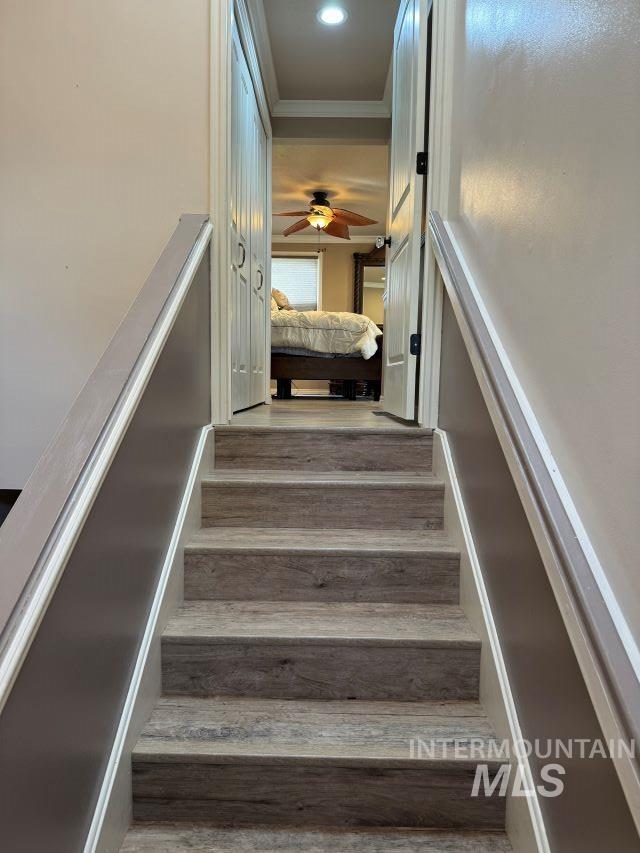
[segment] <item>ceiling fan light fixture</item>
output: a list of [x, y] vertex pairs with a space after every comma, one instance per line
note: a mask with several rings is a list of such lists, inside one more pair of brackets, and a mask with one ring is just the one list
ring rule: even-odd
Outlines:
[[324, 230], [330, 236], [346, 240], [350, 240], [349, 225], [358, 226], [376, 225], [376, 221], [355, 212], [340, 208], [333, 208], [327, 197], [328, 191], [316, 190], [309, 204], [309, 212], [303, 211], [289, 211], [281, 213], [274, 213], [274, 216], [304, 217], [283, 231], [284, 238], [310, 226], [319, 231]]
[[333, 217], [322, 212], [314, 210], [308, 217], [308, 223], [318, 230], [324, 229], [331, 222]]
[[335, 5], [327, 5], [320, 9], [317, 14], [317, 19], [323, 24], [329, 26], [334, 26], [339, 25], [345, 22], [348, 16], [346, 11], [342, 7]]

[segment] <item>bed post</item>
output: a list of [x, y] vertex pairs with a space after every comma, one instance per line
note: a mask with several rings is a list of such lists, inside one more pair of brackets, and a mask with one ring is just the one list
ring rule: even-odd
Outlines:
[[291, 379], [277, 378], [277, 390], [276, 395], [277, 399], [292, 399], [292, 393], [291, 389], [292, 381]]

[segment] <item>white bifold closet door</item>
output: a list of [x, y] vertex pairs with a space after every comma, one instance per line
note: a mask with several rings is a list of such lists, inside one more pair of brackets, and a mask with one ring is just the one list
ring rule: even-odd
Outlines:
[[266, 213], [267, 189], [267, 143], [250, 75], [237, 30], [234, 24], [232, 51], [231, 199], [230, 221], [231, 235], [231, 300], [232, 322], [231, 349], [232, 379], [232, 409], [236, 411], [264, 401], [265, 396], [266, 313], [268, 306], [265, 290], [267, 254]]

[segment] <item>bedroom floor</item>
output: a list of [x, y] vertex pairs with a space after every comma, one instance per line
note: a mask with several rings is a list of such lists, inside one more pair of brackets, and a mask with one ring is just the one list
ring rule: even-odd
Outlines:
[[235, 425], [317, 427], [347, 427], [396, 430], [416, 429], [418, 425], [407, 423], [397, 420], [383, 412], [381, 403], [362, 401], [351, 401], [327, 399], [306, 399], [298, 397], [290, 400], [275, 400], [269, 405], [260, 405], [233, 415], [231, 423]]

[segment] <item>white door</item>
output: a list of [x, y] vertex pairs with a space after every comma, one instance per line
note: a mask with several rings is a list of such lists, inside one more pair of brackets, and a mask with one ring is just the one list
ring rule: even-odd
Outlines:
[[420, 293], [420, 249], [423, 208], [423, 176], [417, 174], [416, 161], [418, 153], [424, 149], [427, 58], [427, 21], [430, 4], [427, 0], [402, 0], [394, 31], [392, 123], [390, 167], [390, 195], [387, 233], [390, 238], [390, 245], [387, 251], [384, 333], [384, 409], [391, 414], [410, 420], [415, 418], [416, 355], [410, 354], [410, 337], [418, 331], [418, 309]]
[[230, 213], [231, 243], [231, 294], [232, 328], [231, 352], [232, 408], [237, 411], [265, 400], [265, 348], [266, 320], [265, 277], [267, 236], [266, 231], [266, 160], [267, 156], [266, 135], [261, 121], [250, 75], [237, 30], [234, 24], [232, 48], [231, 208]]

